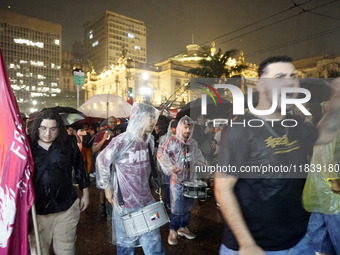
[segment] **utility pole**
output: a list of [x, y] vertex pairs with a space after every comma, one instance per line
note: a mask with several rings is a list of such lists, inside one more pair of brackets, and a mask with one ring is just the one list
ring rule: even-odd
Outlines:
[[72, 71], [73, 75], [73, 82], [77, 87], [77, 110], [79, 107], [79, 86], [85, 85], [84, 84], [85, 74], [81, 69], [77, 68]]

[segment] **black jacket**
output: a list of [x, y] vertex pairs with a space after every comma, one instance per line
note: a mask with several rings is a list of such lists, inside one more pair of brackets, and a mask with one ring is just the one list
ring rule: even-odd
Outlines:
[[[90, 182], [88, 174], [85, 169], [81, 155], [78, 146], [72, 139], [68, 139], [67, 143], [63, 146], [57, 142], [53, 142], [47, 151], [40, 146], [37, 142], [33, 142], [31, 146], [34, 162], [34, 178], [33, 178], [36, 197], [35, 201], [37, 214], [44, 215], [64, 211], [70, 208], [71, 206], [77, 198], [77, 194], [73, 183], [77, 183], [81, 190], [89, 186]], [[48, 163], [44, 163], [46, 157]]]

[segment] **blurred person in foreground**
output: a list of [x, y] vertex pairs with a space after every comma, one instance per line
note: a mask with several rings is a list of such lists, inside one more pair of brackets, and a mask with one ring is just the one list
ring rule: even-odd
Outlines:
[[[80, 215], [89, 205], [89, 194], [88, 187], [90, 183], [88, 175], [84, 167], [82, 158], [76, 142], [67, 135], [66, 129], [59, 114], [51, 110], [47, 110], [40, 113], [34, 122], [31, 134], [30, 134], [32, 153], [34, 161], [34, 176], [33, 180], [36, 195], [35, 202], [37, 214], [37, 220], [41, 243], [42, 254], [49, 254], [50, 246], [53, 240], [53, 249], [55, 254], [71, 255], [75, 253], [76, 230]], [[35, 254], [36, 245], [33, 228], [30, 234], [31, 253]], [[73, 180], [77, 183], [82, 192], [80, 200], [73, 184]], [[73, 169], [75, 173], [74, 180], [72, 176]]]
[[[340, 79], [334, 81], [334, 93], [329, 111], [321, 121], [317, 129], [308, 123], [304, 123], [303, 119], [295, 115], [285, 116], [281, 115], [281, 88], [299, 88], [296, 69], [289, 57], [284, 56], [268, 58], [259, 65], [259, 79], [256, 85], [259, 96], [259, 102], [255, 110], [267, 110], [271, 108], [274, 101], [279, 102], [276, 110], [266, 115], [255, 115], [247, 111], [244, 116], [238, 116], [237, 123], [246, 123], [250, 120], [255, 119], [264, 124], [260, 127], [256, 127], [237, 125], [228, 128], [222, 139], [218, 162], [221, 167], [234, 167], [235, 171], [217, 172], [215, 176], [215, 195], [226, 223], [220, 254], [232, 254], [251, 255], [276, 254], [309, 255], [315, 252], [306, 233], [308, 221], [308, 215], [302, 205], [302, 192], [305, 180], [305, 172], [297, 173], [280, 171], [276, 172], [256, 172], [245, 173], [240, 170], [245, 167], [263, 166], [272, 167], [295, 167], [298, 171], [307, 164], [313, 145], [331, 141], [337, 132], [340, 104]], [[295, 119], [297, 124], [295, 127], [284, 127], [281, 122], [286, 119]], [[287, 99], [296, 99], [298, 93], [287, 93]], [[286, 107], [292, 113], [292, 104]], [[276, 89], [277, 95], [273, 94], [273, 90]]]
[[[340, 132], [338, 132], [336, 137], [330, 143], [323, 145], [319, 145], [314, 147], [313, 155], [310, 166], [311, 170], [309, 171], [303, 193], [303, 204], [305, 209], [312, 213], [309, 222], [307, 232], [312, 241], [316, 251], [321, 255], [333, 255], [340, 254], [340, 186], [339, 182], [340, 178]], [[327, 102], [324, 102], [323, 107], [323, 112], [324, 114], [327, 107]]]
[[193, 198], [188, 198], [183, 196], [183, 183], [189, 181], [194, 181], [197, 177], [194, 170], [194, 165], [201, 165], [206, 162], [195, 140], [191, 138], [194, 127], [194, 123], [190, 117], [184, 116], [179, 120], [176, 131], [176, 135], [170, 136], [158, 150], [157, 157], [160, 165], [165, 174], [170, 175], [170, 190], [171, 212], [170, 230], [168, 238], [168, 243], [171, 245], [178, 245], [178, 235], [184, 236], [188, 239], [193, 239], [197, 236], [188, 229], [189, 219], [194, 200]]
[[[113, 205], [112, 212], [112, 234], [113, 242], [117, 248], [117, 254], [122, 255], [128, 254], [134, 255], [135, 247], [141, 246], [145, 254], [164, 254], [159, 228], [134, 237], [128, 237], [122, 222], [121, 216], [138, 211], [154, 202], [150, 189], [149, 180], [151, 169], [149, 150], [153, 150], [154, 146], [154, 142], [151, 133], [158, 119], [159, 114], [157, 109], [150, 105], [139, 103], [134, 103], [129, 123], [125, 132], [113, 138], [107, 147], [99, 153], [96, 164], [97, 176], [97, 186], [105, 190], [105, 195], [108, 201]], [[120, 206], [118, 195], [118, 184], [119, 184], [124, 204]], [[110, 169], [113, 164], [113, 170]]]
[[[93, 156], [101, 151], [106, 148], [106, 147], [117, 134], [117, 120], [114, 116], [110, 116], [107, 120], [107, 126], [106, 130], [103, 130], [98, 133], [95, 138], [92, 147]], [[100, 199], [100, 217], [102, 218], [106, 218], [107, 214], [106, 203], [105, 193], [103, 189], [99, 189]], [[96, 157], [94, 156], [96, 160], [97, 156]]]

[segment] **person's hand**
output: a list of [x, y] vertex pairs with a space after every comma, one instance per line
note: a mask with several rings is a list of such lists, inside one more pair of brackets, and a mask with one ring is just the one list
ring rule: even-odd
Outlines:
[[182, 169], [177, 167], [178, 166], [175, 166], [172, 168], [172, 172], [177, 173], [181, 173], [182, 171]]
[[113, 204], [113, 190], [109, 189], [105, 189], [105, 196], [109, 203]]
[[239, 250], [239, 255], [266, 255], [262, 248], [258, 247], [260, 246], [254, 245], [249, 245], [251, 246], [246, 246], [242, 247], [242, 245]]
[[105, 131], [104, 135], [103, 136], [103, 140], [107, 140], [109, 137], [108, 131]]
[[89, 193], [88, 188], [84, 188], [86, 189], [83, 189], [83, 194], [80, 200], [80, 212], [81, 212], [85, 211], [89, 204]]
[[333, 192], [340, 195], [340, 187], [339, 180], [332, 180], [332, 183], [331, 188]]

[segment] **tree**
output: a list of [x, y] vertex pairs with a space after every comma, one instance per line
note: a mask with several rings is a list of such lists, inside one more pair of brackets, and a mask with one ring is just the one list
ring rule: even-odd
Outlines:
[[211, 54], [211, 47], [207, 46], [203, 46], [201, 52], [204, 58], [199, 62], [200, 67], [190, 69], [187, 73], [201, 78], [221, 78], [240, 77], [240, 72], [248, 67], [244, 64], [236, 65], [228, 65], [228, 63], [234, 56], [237, 51], [238, 50], [234, 49], [227, 51], [222, 54], [221, 47], [216, 54]]
[[329, 70], [328, 73], [328, 78], [335, 78], [340, 77], [340, 71], [336, 70]]

